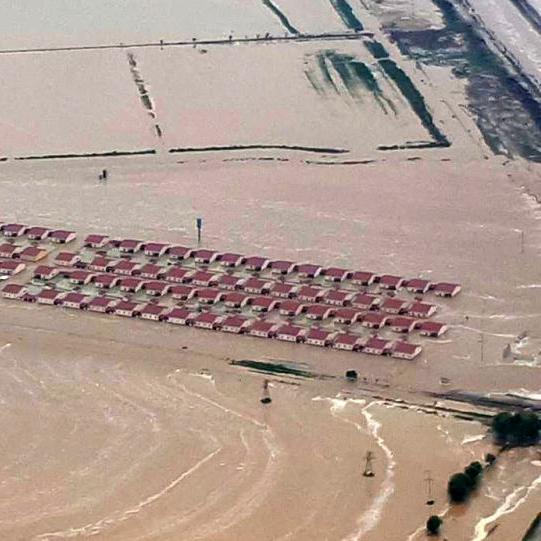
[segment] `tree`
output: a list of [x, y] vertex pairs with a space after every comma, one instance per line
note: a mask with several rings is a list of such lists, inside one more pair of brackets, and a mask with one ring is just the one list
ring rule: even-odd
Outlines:
[[495, 462], [497, 457], [493, 454], [491, 453], [487, 453], [484, 459], [488, 466], [490, 466]]
[[475, 461], [465, 468], [464, 473], [469, 477], [471, 481], [472, 487], [476, 486], [479, 478], [483, 470], [483, 467], [479, 461]]
[[539, 433], [541, 429], [541, 417], [535, 413], [531, 412], [523, 412], [511, 414], [507, 412], [503, 412], [496, 415], [492, 420], [492, 429], [497, 439], [502, 443], [518, 445], [528, 445], [535, 444], [539, 439]]
[[452, 502], [464, 502], [468, 497], [471, 491], [472, 487], [472, 482], [470, 477], [464, 473], [457, 473], [452, 475], [448, 483], [448, 493], [450, 498]]
[[346, 373], [346, 378], [350, 380], [356, 380], [358, 376], [356, 371], [354, 370], [347, 370]]
[[443, 522], [441, 518], [440, 517], [436, 515], [431, 515], [427, 521], [426, 525], [426, 529], [429, 535], [437, 535]]

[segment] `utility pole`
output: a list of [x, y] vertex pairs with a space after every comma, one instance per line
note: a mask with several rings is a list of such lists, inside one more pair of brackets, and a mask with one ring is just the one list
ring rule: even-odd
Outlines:
[[434, 504], [434, 500], [432, 496], [432, 487], [434, 479], [432, 478], [430, 470], [426, 470], [426, 474], [425, 481], [427, 485], [427, 498], [426, 505], [430, 506]]
[[196, 220], [196, 224], [198, 241], [198, 246], [200, 246], [201, 245], [202, 235], [203, 219], [200, 217], [199, 216]]
[[270, 396], [269, 385], [269, 380], [265, 379], [263, 383], [262, 397], [260, 401], [263, 404], [269, 404], [273, 401], [272, 400]]
[[372, 465], [373, 465], [374, 456], [372, 452], [368, 451], [365, 456], [365, 467], [363, 472], [363, 476], [366, 477], [374, 477], [375, 475]]
[[524, 230], [521, 230], [521, 249], [520, 253], [523, 254], [524, 252], [524, 243], [525, 237]]

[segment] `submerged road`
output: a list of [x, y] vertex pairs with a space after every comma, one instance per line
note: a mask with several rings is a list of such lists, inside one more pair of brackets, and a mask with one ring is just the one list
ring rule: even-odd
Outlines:
[[268, 35], [239, 38], [229, 38], [194, 40], [149, 42], [142, 43], [122, 44], [113, 44], [78, 46], [54, 47], [30, 48], [4, 49], [0, 49], [0, 54], [13, 54], [32, 53], [55, 52], [120, 49], [159, 47], [172, 47], [187, 46], [194, 47], [199, 46], [226, 45], [242, 43], [257, 43], [261, 44], [270, 43], [283, 43], [285, 42], [355, 40], [373, 37], [373, 32], [363, 31], [356, 32], [352, 31], [333, 33], [301, 34], [292, 35], [287, 33], [282, 36], [276, 36]]

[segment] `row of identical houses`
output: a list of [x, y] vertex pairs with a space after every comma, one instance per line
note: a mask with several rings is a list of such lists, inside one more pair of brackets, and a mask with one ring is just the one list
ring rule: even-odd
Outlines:
[[16, 284], [7, 284], [2, 291], [2, 297], [47, 305], [61, 306], [65, 308], [83, 310], [116, 315], [121, 317], [138, 318], [211, 330], [219, 330], [227, 333], [240, 334], [289, 342], [306, 344], [321, 347], [330, 347], [341, 350], [362, 352], [377, 355], [385, 355], [412, 360], [422, 352], [421, 346], [400, 340], [392, 341], [373, 336], [366, 338], [343, 332], [334, 332], [318, 328], [309, 329], [289, 324], [281, 324], [260, 319], [249, 318], [239, 315], [222, 315], [209, 312], [198, 313], [182, 307], [170, 307], [153, 303], [139, 303], [109, 298], [104, 296], [91, 297], [78, 292], [63, 292], [50, 288], [46, 288], [36, 295], [30, 295], [25, 286]]
[[59, 244], [66, 244], [75, 240], [77, 236], [75, 232], [61, 229], [50, 229], [38, 226], [31, 226], [23, 224], [13, 223], [0, 223], [0, 233], [7, 238], [18, 238], [25, 237], [30, 240], [36, 241], [49, 240], [52, 242]]

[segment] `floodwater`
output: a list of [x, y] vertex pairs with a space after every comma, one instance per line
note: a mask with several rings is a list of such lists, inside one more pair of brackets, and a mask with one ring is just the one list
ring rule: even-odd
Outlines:
[[[347, 30], [344, 21], [363, 21], [420, 92], [436, 125], [451, 142], [451, 147], [382, 152], [377, 146], [428, 140], [427, 132], [415, 110], [360, 39], [341, 41], [239, 44], [0, 55], [4, 111], [0, 119], [0, 192], [0, 219], [136, 238], [195, 244], [195, 217], [204, 218], [203, 245], [216, 249], [463, 283], [461, 295], [438, 303], [438, 319], [450, 322], [450, 332], [441, 340], [422, 339], [424, 354], [414, 363], [104, 317], [34, 306], [1, 300], [0, 345], [0, 421], [4, 436], [0, 451], [0, 538], [53, 541], [64, 539], [262, 541], [399, 541], [424, 539], [424, 523], [431, 512], [443, 514], [448, 539], [487, 539], [504, 541], [527, 528], [537, 510], [541, 474], [535, 449], [504, 453], [468, 506], [449, 509], [445, 495], [447, 476], [495, 450], [482, 424], [376, 399], [381, 394], [418, 403], [434, 402], [423, 393], [454, 390], [540, 395], [541, 295], [539, 268], [541, 241], [540, 170], [532, 163], [505, 161], [491, 153], [469, 109], [464, 81], [453, 77], [449, 65], [429, 68], [404, 57], [375, 24], [382, 15], [351, 1], [351, 13], [339, 2], [274, 1], [295, 28], [308, 32]], [[1, 22], [3, 48], [61, 46], [252, 34], [285, 33], [279, 17], [262, 1], [174, 2], [95, 2], [34, 2], [34, 8], [10, 6]], [[272, 405], [265, 409], [259, 401], [264, 376], [228, 364], [231, 359], [268, 359], [301, 363], [325, 379], [271, 378]], [[20, 161], [15, 157], [109, 152], [155, 150], [149, 155]], [[443, 17], [429, 0], [416, 0], [421, 15], [412, 28], [442, 24]], [[341, 378], [352, 367], [371, 382], [368, 392]], [[367, 451], [374, 453], [374, 479], [361, 476]], [[426, 476], [433, 478], [434, 508], [426, 507]], [[108, 182], [97, 180], [103, 168], [108, 168]], [[508, 343], [516, 358], [502, 356]]]

